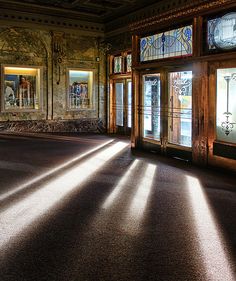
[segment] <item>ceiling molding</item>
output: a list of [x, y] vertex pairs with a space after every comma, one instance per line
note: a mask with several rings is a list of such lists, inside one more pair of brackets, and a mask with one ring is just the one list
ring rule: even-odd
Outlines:
[[35, 12], [39, 13], [43, 15], [54, 15], [61, 16], [74, 19], [79, 18], [84, 20], [93, 22], [102, 23], [108, 22], [116, 18], [123, 17], [124, 14], [127, 14], [149, 5], [162, 1], [163, 0], [122, 0], [124, 1], [116, 0], [58, 0], [54, 1], [48, 0], [0, 0], [0, 7], [2, 8], [22, 11], [23, 12]]
[[56, 16], [50, 16], [33, 13], [22, 12], [11, 10], [5, 9], [1, 9], [0, 18], [1, 26], [13, 26], [30, 27], [47, 30], [62, 30], [66, 32], [70, 31], [72, 33], [89, 36], [96, 36], [104, 37], [104, 24], [98, 23], [86, 22], [86, 21], [70, 19], [61, 17], [59, 18]]

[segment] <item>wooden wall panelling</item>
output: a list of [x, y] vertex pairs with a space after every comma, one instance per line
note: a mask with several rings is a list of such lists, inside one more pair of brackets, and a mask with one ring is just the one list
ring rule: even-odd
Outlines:
[[142, 126], [141, 125], [140, 121], [141, 119], [140, 114], [141, 114], [140, 110], [141, 106], [140, 101], [141, 103], [141, 98], [140, 77], [139, 72], [134, 69], [138, 65], [139, 61], [138, 55], [139, 55], [138, 49], [139, 47], [139, 39], [137, 35], [133, 35], [132, 38], [132, 113], [133, 111], [132, 118], [131, 139], [131, 147], [133, 148], [137, 148], [141, 133], [140, 132]]
[[132, 66], [133, 68], [139, 65], [139, 38], [137, 35], [133, 35], [132, 38]]
[[139, 142], [141, 135], [141, 127], [142, 129], [141, 122], [141, 98], [140, 77], [139, 72], [135, 70], [133, 70], [132, 75], [132, 106], [133, 110], [132, 119], [131, 138], [131, 146], [132, 148], [136, 148], [139, 146]]
[[209, 98], [210, 102], [209, 105], [208, 128], [209, 126], [208, 133], [208, 141], [209, 155], [210, 159], [213, 154], [213, 143], [216, 137], [216, 123], [215, 125], [216, 119], [216, 89], [215, 70], [218, 66], [219, 68], [219, 63], [213, 63], [209, 64]]
[[193, 130], [192, 134], [193, 138], [193, 162], [200, 165], [207, 165], [208, 147], [207, 137], [208, 135], [208, 103], [209, 105], [208, 98], [208, 62], [195, 62], [193, 65], [193, 108]]
[[202, 53], [203, 37], [202, 39], [203, 23], [203, 18], [200, 16], [193, 18], [193, 56], [196, 57], [200, 57]]
[[109, 86], [109, 117], [108, 132], [111, 133], [115, 133], [115, 103], [114, 86], [114, 80], [112, 79], [110, 79]]

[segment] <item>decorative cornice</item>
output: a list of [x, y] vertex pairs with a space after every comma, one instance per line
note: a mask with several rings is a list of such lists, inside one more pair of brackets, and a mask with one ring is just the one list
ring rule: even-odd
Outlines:
[[2, 26], [6, 25], [7, 26], [14, 26], [18, 25], [22, 27], [34, 27], [47, 30], [54, 30], [56, 29], [66, 31], [70, 30], [70, 32], [83, 35], [90, 36], [104, 36], [104, 25], [99, 23], [94, 23], [86, 21], [79, 19], [70, 19], [63, 17], [58, 17], [50, 15], [43, 15], [36, 13], [23, 12], [15, 10], [5, 9], [1, 7], [0, 10], [0, 21]]
[[[74, 19], [74, 20], [78, 19], [78, 18], [87, 22], [96, 23], [102, 23], [102, 20], [100, 19], [98, 15], [92, 15], [88, 13], [83, 13], [73, 8], [69, 9], [64, 8], [57, 5], [43, 5], [39, 3], [32, 1], [30, 3], [26, 1], [22, 1], [22, 3], [18, 1], [10, 0], [0, 0], [0, 7], [4, 9], [14, 10], [20, 12], [39, 13], [37, 14], [44, 15], [53, 15], [58, 18], [62, 18], [61, 17], [69, 19]], [[70, 7], [71, 4], [68, 3]]]
[[221, 7], [223, 6], [221, 5], [231, 4], [235, 3], [235, 1], [229, 0], [217, 0], [215, 1], [204, 1], [205, 3], [196, 5], [194, 3], [186, 5], [184, 7], [172, 9], [171, 12], [165, 12], [160, 14], [156, 16], [150, 17], [140, 21], [132, 23], [129, 26], [130, 30], [133, 32], [143, 29], [146, 29], [158, 24], [164, 24], [165, 22], [169, 22], [177, 19], [190, 17], [191, 16], [202, 13], [206, 13], [207, 11]]

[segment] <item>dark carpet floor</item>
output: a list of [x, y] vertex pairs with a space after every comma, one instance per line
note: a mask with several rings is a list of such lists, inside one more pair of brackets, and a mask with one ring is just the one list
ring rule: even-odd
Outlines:
[[14, 136], [0, 135], [0, 281], [152, 281], [235, 281], [236, 239], [236, 178], [233, 174], [194, 167], [189, 163], [163, 157], [143, 152], [131, 152], [127, 138], [96, 135], [85, 135], [78, 137], [57, 136], [37, 138], [30, 136]]

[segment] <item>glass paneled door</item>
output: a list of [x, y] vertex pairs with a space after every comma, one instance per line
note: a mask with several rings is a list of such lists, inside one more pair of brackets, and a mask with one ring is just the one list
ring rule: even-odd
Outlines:
[[165, 70], [159, 72], [144, 74], [142, 76], [142, 87], [143, 91], [142, 104], [142, 133], [144, 144], [156, 151], [160, 151], [165, 154], [175, 157], [187, 159], [191, 159], [192, 155], [192, 75], [192, 71], [188, 70], [183, 70], [173, 72]]
[[118, 80], [114, 82], [114, 105], [113, 107], [115, 120], [115, 132], [117, 133], [124, 134], [128, 134], [128, 136], [131, 132], [131, 123], [132, 101], [132, 83], [130, 79], [126, 79], [122, 80]]
[[167, 74], [168, 92], [168, 106], [167, 115], [168, 122], [167, 137], [167, 141], [165, 149], [166, 154], [170, 156], [188, 160], [192, 160], [192, 71], [181, 70], [181, 71], [170, 72]]

